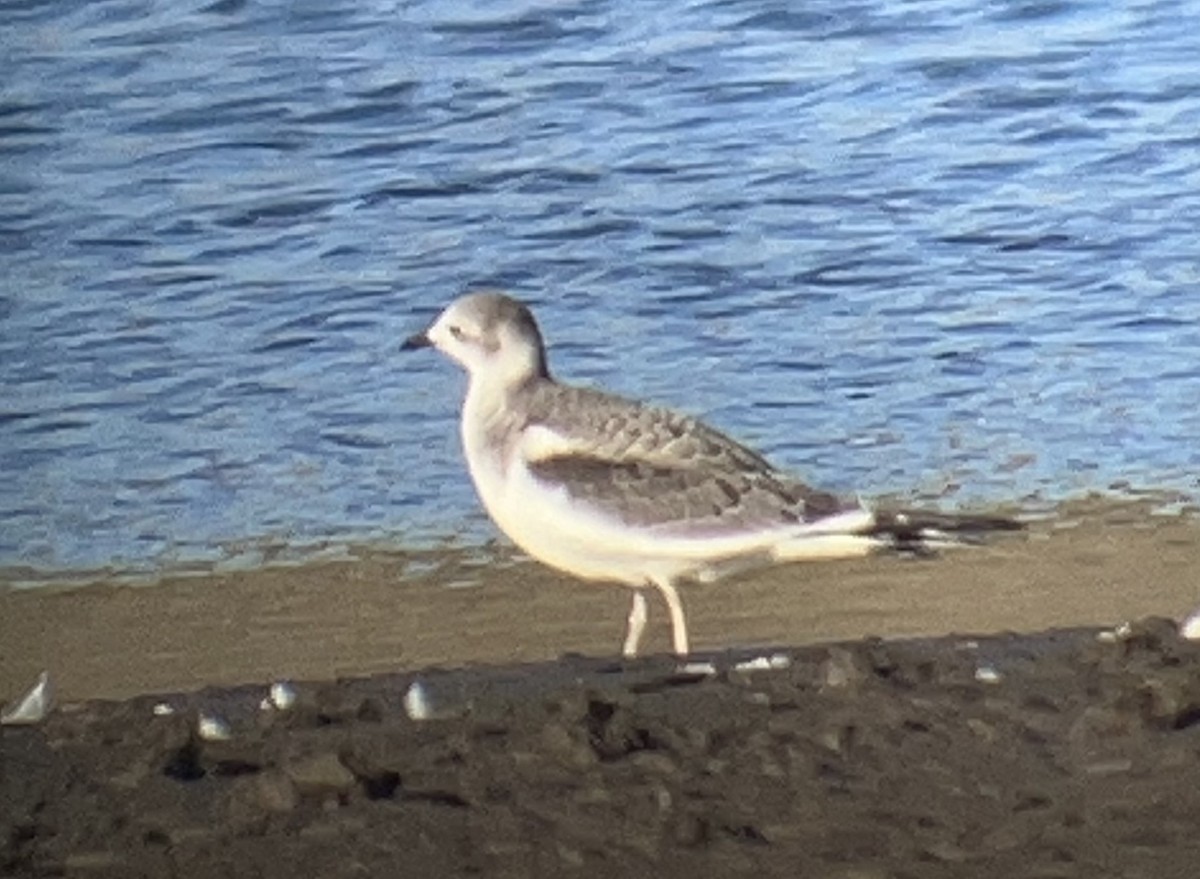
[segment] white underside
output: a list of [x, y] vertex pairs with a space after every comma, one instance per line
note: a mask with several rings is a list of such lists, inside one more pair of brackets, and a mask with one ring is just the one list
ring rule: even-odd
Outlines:
[[635, 588], [687, 578], [713, 580], [725, 570], [742, 568], [737, 559], [760, 563], [854, 557], [866, 554], [879, 543], [858, 533], [870, 527], [874, 517], [868, 509], [855, 509], [813, 523], [697, 537], [666, 535], [651, 528], [628, 525], [574, 500], [569, 485], [555, 486], [534, 478], [521, 454], [513, 455], [507, 466], [484, 440], [483, 431], [469, 431], [464, 423], [464, 444], [471, 475], [485, 508], [498, 527], [521, 549], [539, 561], [584, 579], [624, 584]]

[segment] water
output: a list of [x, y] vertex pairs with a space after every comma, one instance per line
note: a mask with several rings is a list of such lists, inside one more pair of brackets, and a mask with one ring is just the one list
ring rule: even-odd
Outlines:
[[1200, 454], [1200, 291], [1200, 5], [1193, 3], [982, 2], [695, 2], [196, 2], [24, 2], [0, 9], [0, 469], [0, 566], [155, 569], [263, 546], [308, 549], [364, 540], [411, 546], [447, 537], [478, 543], [492, 535], [461, 468], [455, 424], [462, 377], [437, 357], [398, 354], [397, 343], [467, 285], [504, 285], [537, 306], [559, 374], [700, 413], [823, 486], [958, 505], [1013, 501], [1034, 505], [1119, 483], [1195, 495]]

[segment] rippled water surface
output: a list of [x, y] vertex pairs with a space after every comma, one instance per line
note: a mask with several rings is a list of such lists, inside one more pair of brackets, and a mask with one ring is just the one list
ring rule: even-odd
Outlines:
[[503, 285], [536, 304], [558, 373], [699, 413], [824, 486], [955, 504], [1016, 501], [1033, 505], [1119, 482], [1196, 494], [1200, 446], [1200, 6], [1194, 3], [944, 2], [434, 2], [15, 0], [0, 8], [0, 463], [0, 565], [148, 568], [219, 557], [247, 541], [301, 546], [369, 540], [407, 545], [454, 534], [475, 542], [492, 535], [461, 468], [455, 424], [463, 378], [438, 357], [398, 354], [397, 342], [467, 285]]

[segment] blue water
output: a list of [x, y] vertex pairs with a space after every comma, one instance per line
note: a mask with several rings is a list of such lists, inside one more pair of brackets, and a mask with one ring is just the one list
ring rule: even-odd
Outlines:
[[398, 354], [398, 342], [467, 285], [503, 285], [536, 305], [558, 374], [699, 413], [822, 486], [956, 505], [1008, 502], [1036, 505], [1117, 484], [1197, 494], [1200, 443], [1200, 4], [1185, 2], [695, 2], [433, 2], [13, 0], [0, 10], [0, 566], [153, 569], [221, 556], [257, 542], [297, 547], [372, 541], [411, 546], [447, 537], [478, 543], [492, 536], [461, 467], [455, 424], [462, 377], [438, 357]]

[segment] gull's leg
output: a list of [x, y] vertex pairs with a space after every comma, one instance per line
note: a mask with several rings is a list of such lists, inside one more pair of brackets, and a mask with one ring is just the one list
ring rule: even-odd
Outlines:
[[622, 650], [623, 655], [627, 658], [632, 658], [636, 656], [638, 648], [647, 620], [647, 603], [643, 590], [638, 589], [633, 592], [632, 605], [628, 617], [626, 635]]
[[671, 621], [674, 652], [681, 658], [686, 658], [689, 654], [689, 638], [681, 600], [675, 587], [666, 579], [655, 579], [654, 584], [663, 595], [668, 607]]

